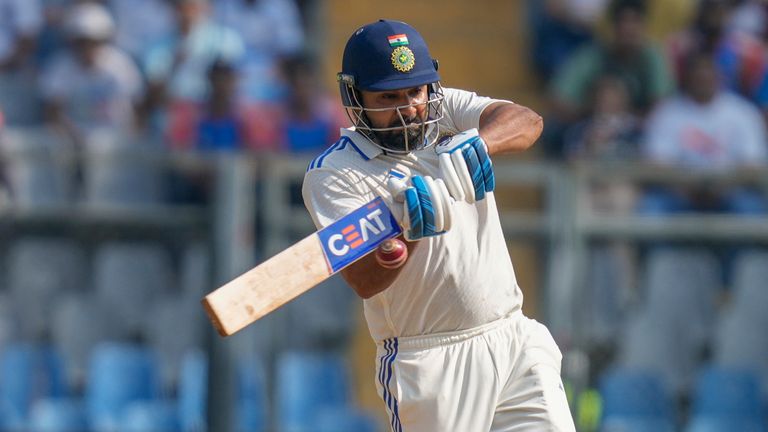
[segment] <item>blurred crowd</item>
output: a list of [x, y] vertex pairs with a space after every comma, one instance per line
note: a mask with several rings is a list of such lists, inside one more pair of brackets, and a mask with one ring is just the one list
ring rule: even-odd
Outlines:
[[173, 149], [233, 150], [316, 151], [334, 140], [342, 120], [339, 109], [321, 91], [315, 75], [317, 64], [306, 49], [308, 45], [301, 1], [285, 0], [1, 0], [0, 7], [0, 109], [6, 128], [47, 124], [77, 143], [95, 130], [129, 134], [152, 134]]
[[[667, 3], [641, 0], [587, 1], [548, 0], [537, 3], [533, 31], [532, 62], [538, 76], [543, 77], [547, 87], [546, 129], [543, 141], [548, 156], [566, 160], [639, 161], [706, 172], [765, 167], [768, 162], [768, 143], [766, 133], [768, 114], [768, 4], [759, 0], [703, 0]], [[637, 210], [646, 214], [676, 213], [686, 211], [722, 211], [743, 214], [762, 214], [767, 210], [765, 197], [752, 189], [743, 187], [725, 191], [668, 189], [656, 188], [647, 190], [637, 203]], [[681, 3], [689, 4], [691, 18], [680, 27], [661, 35], [651, 35], [650, 6], [672, 9]]]

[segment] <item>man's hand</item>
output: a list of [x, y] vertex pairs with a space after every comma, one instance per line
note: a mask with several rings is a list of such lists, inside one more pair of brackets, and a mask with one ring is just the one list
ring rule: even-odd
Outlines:
[[484, 199], [487, 192], [493, 191], [495, 187], [495, 178], [491, 160], [485, 143], [478, 133], [477, 129], [471, 129], [459, 134], [444, 139], [438, 143], [435, 149], [439, 157], [441, 175], [452, 197], [458, 201], [465, 200], [470, 203]]
[[[451, 206], [453, 201], [442, 179], [434, 179], [429, 176], [416, 176], [411, 177], [409, 184], [399, 179], [391, 177], [388, 183], [388, 187], [396, 202], [393, 211], [403, 226], [405, 238], [410, 241], [441, 234], [451, 228]], [[398, 203], [403, 203], [400, 209]]]

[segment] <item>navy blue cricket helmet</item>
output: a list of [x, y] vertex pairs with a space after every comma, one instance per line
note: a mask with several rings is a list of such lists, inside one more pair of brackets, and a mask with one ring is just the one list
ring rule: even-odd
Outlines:
[[[342, 69], [338, 76], [342, 102], [353, 126], [374, 144], [388, 152], [406, 153], [433, 145], [439, 135], [438, 121], [443, 117], [442, 109], [443, 93], [438, 72], [438, 63], [431, 56], [424, 38], [411, 26], [403, 22], [387, 20], [380, 20], [361, 27], [349, 38], [343, 54]], [[374, 109], [363, 106], [359, 91], [369, 91], [373, 92], [413, 88], [428, 85], [428, 99], [408, 105]], [[366, 112], [397, 110], [401, 125], [379, 128], [372, 127]], [[427, 104], [426, 117], [415, 122], [408, 122], [399, 111], [411, 106]], [[402, 135], [394, 139], [383, 139], [384, 135], [392, 136], [392, 131], [401, 131]]]

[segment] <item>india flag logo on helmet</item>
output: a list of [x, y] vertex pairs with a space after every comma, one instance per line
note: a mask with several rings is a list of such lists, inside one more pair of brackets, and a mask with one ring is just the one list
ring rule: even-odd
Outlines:
[[388, 41], [391, 47], [395, 47], [408, 45], [409, 43], [406, 34], [398, 34], [394, 35], [388, 36]]

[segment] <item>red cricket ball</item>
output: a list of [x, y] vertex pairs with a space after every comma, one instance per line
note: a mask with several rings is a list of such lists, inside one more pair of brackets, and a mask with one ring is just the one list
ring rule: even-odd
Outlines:
[[378, 247], [375, 253], [376, 259], [380, 266], [389, 269], [395, 269], [401, 267], [406, 261], [408, 257], [408, 250], [406, 245], [399, 239], [389, 239], [381, 243]]

